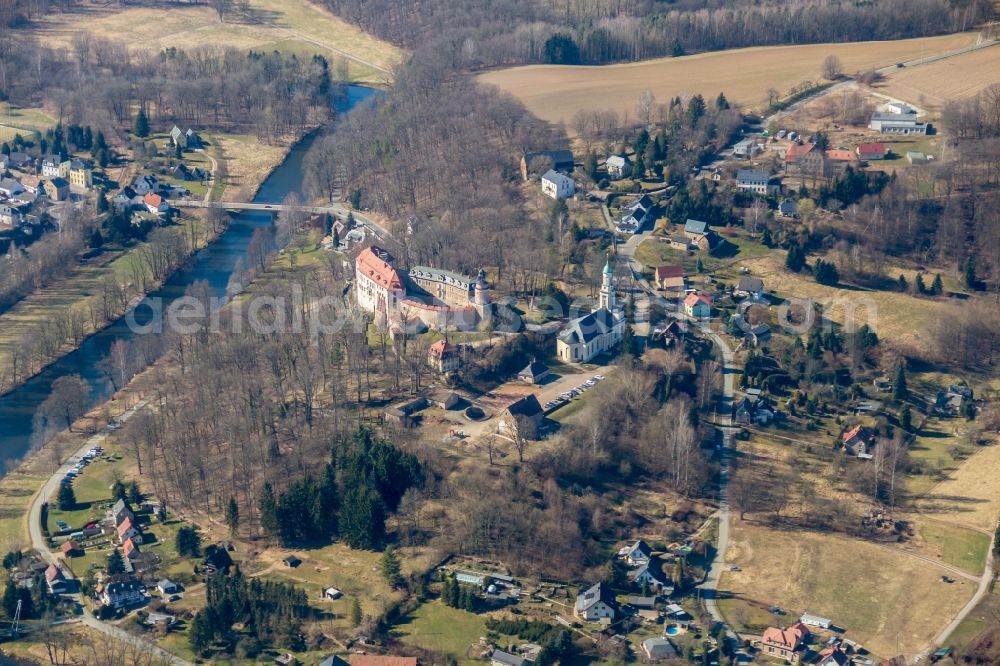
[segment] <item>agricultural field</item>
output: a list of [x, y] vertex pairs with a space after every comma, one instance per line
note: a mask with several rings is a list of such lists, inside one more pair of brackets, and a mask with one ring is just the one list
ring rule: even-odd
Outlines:
[[394, 627], [393, 634], [403, 642], [422, 648], [446, 654], [462, 665], [480, 662], [468, 649], [486, 632], [484, 616], [449, 607], [438, 600], [422, 605], [405, 618], [403, 622]]
[[402, 54], [396, 47], [377, 39], [306, 0], [250, 0], [251, 12], [246, 17], [228, 13], [223, 22], [209, 4], [151, 7], [107, 8], [92, 5], [66, 12], [51, 12], [41, 23], [35, 34], [49, 45], [73, 49], [73, 39], [83, 25], [93, 36], [119, 42], [126, 38], [131, 49], [159, 50], [169, 47], [184, 49], [208, 46], [227, 46], [242, 50], [280, 50], [307, 57], [318, 53], [332, 60], [342, 57], [347, 60], [350, 78], [357, 82], [386, 83], [391, 79], [391, 67], [400, 61]]
[[964, 33], [945, 36], [894, 41], [763, 47], [697, 54], [676, 58], [663, 58], [634, 63], [605, 66], [569, 66], [535, 65], [492, 71], [479, 78], [515, 95], [535, 114], [546, 120], [569, 122], [577, 110], [601, 111], [611, 108], [619, 112], [633, 114], [637, 99], [644, 90], [650, 89], [658, 101], [665, 102], [676, 95], [685, 96], [701, 93], [709, 99], [724, 91], [728, 99], [758, 111], [766, 104], [768, 88], [774, 87], [784, 96], [791, 87], [806, 81], [821, 81], [821, 62], [832, 53], [840, 59], [846, 72], [856, 72], [889, 65], [922, 56], [959, 49], [974, 42], [975, 34]]
[[1000, 45], [990, 48], [982, 49], [910, 68], [898, 69], [889, 73], [883, 82], [876, 84], [875, 89], [882, 93], [905, 100], [932, 111], [938, 111], [946, 101], [972, 96], [992, 85], [1000, 83], [1000, 74], [997, 70], [997, 63], [1000, 58]]
[[860, 643], [877, 655], [913, 654], [922, 650], [974, 593], [976, 584], [962, 577], [949, 584], [941, 581], [942, 569], [895, 549], [839, 536], [797, 531], [778, 531], [736, 520], [726, 561], [741, 567], [741, 572], [724, 571], [720, 584], [720, 593], [736, 595], [737, 599], [724, 602], [722, 607], [742, 617], [754, 628], [764, 622], [767, 607], [777, 605], [789, 613], [786, 618], [771, 621], [789, 623], [802, 612], [809, 612], [831, 618], [836, 625], [846, 630], [845, 636]]
[[919, 502], [919, 510], [941, 521], [981, 531], [989, 531], [995, 528], [997, 519], [1000, 514], [1000, 479], [995, 471], [1000, 467], [1000, 445], [995, 444], [982, 449], [948, 474], [947, 478], [929, 490]]

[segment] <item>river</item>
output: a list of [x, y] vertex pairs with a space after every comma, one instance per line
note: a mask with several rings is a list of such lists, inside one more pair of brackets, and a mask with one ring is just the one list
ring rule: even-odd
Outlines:
[[[93, 407], [108, 399], [113, 392], [112, 380], [99, 367], [117, 340], [131, 341], [139, 335], [128, 328], [124, 317], [87, 339], [79, 348], [56, 361], [22, 386], [0, 398], [0, 473], [6, 473], [5, 465], [24, 456], [31, 449], [34, 415], [38, 407], [48, 396], [53, 382], [60, 376], [79, 374], [90, 386], [89, 405]], [[271, 213], [245, 212], [233, 216], [227, 229], [217, 241], [197, 254], [190, 263], [170, 277], [159, 290], [150, 294], [150, 298], [162, 299], [164, 312], [172, 300], [183, 295], [188, 286], [197, 281], [206, 281], [213, 296], [223, 297], [237, 260], [245, 257], [250, 239], [256, 228], [271, 225]], [[302, 166], [305, 155], [318, 134], [313, 134], [293, 147], [286, 158], [261, 185], [252, 202], [278, 204], [291, 192], [302, 193]], [[377, 92], [373, 89], [349, 85], [347, 95], [337, 106], [338, 112], [344, 113]], [[141, 323], [143, 313], [149, 310], [141, 307], [134, 318]]]

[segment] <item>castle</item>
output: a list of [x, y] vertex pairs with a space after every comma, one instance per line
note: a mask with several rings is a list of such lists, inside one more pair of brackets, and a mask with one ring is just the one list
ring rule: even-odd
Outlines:
[[398, 269], [394, 257], [380, 247], [372, 246], [363, 250], [356, 258], [354, 292], [358, 308], [385, 318], [393, 332], [404, 330], [474, 330], [491, 319], [492, 311], [490, 288], [485, 279], [485, 272], [481, 270], [476, 278], [441, 269], [415, 265], [407, 274]]

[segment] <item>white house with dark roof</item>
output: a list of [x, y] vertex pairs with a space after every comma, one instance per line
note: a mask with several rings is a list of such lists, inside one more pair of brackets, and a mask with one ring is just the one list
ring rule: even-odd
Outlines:
[[491, 654], [491, 666], [529, 666], [530, 661], [520, 656], [516, 655], [497, 649]]
[[623, 337], [625, 324], [623, 314], [617, 305], [613, 284], [613, 271], [609, 262], [605, 265], [602, 275], [599, 308], [587, 315], [570, 321], [557, 337], [557, 357], [564, 362], [575, 363], [587, 363], [596, 356], [612, 349], [620, 343]]
[[575, 192], [575, 183], [573, 179], [552, 169], [550, 169], [541, 177], [542, 192], [553, 199], [566, 199], [572, 197]]
[[632, 172], [632, 164], [625, 155], [612, 155], [607, 158], [605, 164], [610, 180], [616, 180], [629, 177]]
[[922, 135], [927, 134], [927, 124], [918, 121], [915, 114], [910, 114], [875, 112], [870, 118], [869, 129], [885, 134]]
[[758, 194], [765, 195], [775, 193], [780, 190], [780, 185], [776, 183], [771, 183], [771, 176], [769, 172], [765, 170], [742, 169], [737, 172], [736, 179], [736, 185], [738, 190], [751, 192]]
[[578, 618], [587, 622], [605, 622], [609, 623], [614, 620], [619, 608], [612, 591], [603, 582], [599, 582], [577, 596], [574, 608], [574, 613]]

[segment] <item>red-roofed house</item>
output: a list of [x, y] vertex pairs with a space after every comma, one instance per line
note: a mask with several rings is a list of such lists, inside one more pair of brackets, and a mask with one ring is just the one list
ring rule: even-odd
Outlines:
[[461, 365], [461, 359], [456, 347], [442, 339], [429, 346], [428, 353], [428, 364], [440, 373], [444, 373], [451, 372], [458, 369]]
[[685, 276], [683, 267], [678, 265], [666, 265], [655, 268], [655, 278], [656, 288], [663, 290], [683, 290], [685, 286]]
[[888, 151], [885, 143], [865, 143], [857, 146], [856, 151], [858, 158], [862, 160], [884, 160]]
[[763, 634], [761, 644], [761, 652], [766, 655], [786, 660], [796, 664], [801, 656], [801, 652], [809, 635], [808, 629], [800, 622], [784, 630], [770, 626]]
[[842, 443], [846, 452], [850, 454], [861, 458], [870, 457], [870, 452], [875, 444], [875, 435], [869, 430], [861, 425], [857, 425], [842, 434]]
[[61, 544], [60, 549], [64, 557], [73, 557], [82, 553], [82, 549], [77, 542], [72, 539]]
[[687, 315], [693, 317], [709, 317], [711, 314], [712, 298], [709, 294], [699, 293], [691, 293], [684, 299], [684, 310]]
[[132, 560], [138, 557], [140, 553], [138, 546], [132, 538], [128, 538], [123, 543], [123, 556], [127, 559]]
[[839, 646], [831, 646], [820, 652], [817, 666], [848, 666], [850, 660], [846, 654], [840, 650]]
[[836, 175], [844, 172], [848, 166], [856, 166], [857, 158], [854, 152], [848, 150], [830, 149], [825, 152], [827, 175], [831, 174]]
[[805, 143], [800, 145], [794, 144], [787, 149], [785, 156], [786, 172], [790, 175], [802, 175], [819, 176], [823, 175], [825, 156], [823, 152], [816, 149], [815, 143]]
[[141, 532], [134, 525], [131, 518], [126, 517], [117, 527], [117, 531], [120, 542], [123, 543], [127, 540], [131, 539], [138, 543], [142, 542]]
[[365, 310], [390, 316], [397, 311], [398, 303], [405, 297], [403, 281], [394, 265], [394, 259], [390, 254], [374, 245], [363, 250], [357, 257], [354, 288], [358, 305]]
[[166, 212], [169, 210], [169, 206], [160, 195], [153, 193], [147, 193], [143, 198], [143, 204], [149, 212], [157, 214]]

